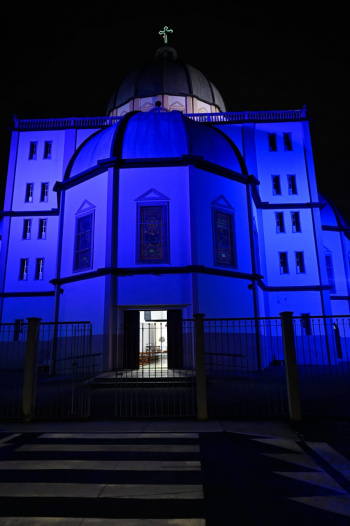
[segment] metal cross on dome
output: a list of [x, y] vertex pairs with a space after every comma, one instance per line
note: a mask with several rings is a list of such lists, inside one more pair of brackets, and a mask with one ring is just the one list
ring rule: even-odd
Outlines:
[[164, 42], [166, 45], [168, 42], [168, 38], [167, 33], [173, 33], [173, 30], [168, 28], [168, 26], [164, 26], [164, 29], [160, 31], [159, 30], [159, 34], [163, 36]]

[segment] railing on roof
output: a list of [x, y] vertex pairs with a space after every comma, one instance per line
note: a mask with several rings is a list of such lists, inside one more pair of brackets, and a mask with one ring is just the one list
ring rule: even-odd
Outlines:
[[121, 120], [123, 117], [111, 116], [106, 116], [104, 117], [81, 117], [61, 118], [39, 119], [14, 119], [14, 128], [21, 130], [41, 130], [54, 129], [77, 128], [99, 128], [112, 125]]
[[[198, 122], [219, 123], [263, 122], [286, 121], [297, 121], [305, 119], [307, 110], [303, 108], [299, 110], [287, 110], [255, 111], [212, 113], [184, 114], [189, 118]], [[80, 117], [62, 118], [40, 119], [14, 119], [14, 128], [18, 130], [39, 130], [54, 129], [77, 128], [99, 128], [112, 125], [120, 121], [124, 117], [118, 116], [105, 116], [103, 117]]]
[[197, 114], [186, 114], [187, 117], [200, 122], [225, 123], [256, 122], [281, 121], [296, 121], [306, 119], [306, 114], [307, 110], [304, 108], [300, 110], [291, 110], [251, 111], [237, 112], [215, 113], [207, 114], [203, 113]]

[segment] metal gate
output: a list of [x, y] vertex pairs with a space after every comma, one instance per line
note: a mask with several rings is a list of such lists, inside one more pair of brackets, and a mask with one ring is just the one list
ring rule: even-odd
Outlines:
[[[193, 335], [193, 322], [183, 323], [181, 318], [168, 312], [168, 319], [156, 328], [154, 323], [140, 323], [137, 335], [125, 325], [120, 331], [124, 341], [124, 366], [116, 370], [115, 383], [115, 417], [119, 418], [126, 417], [196, 417], [196, 380]], [[132, 361], [125, 358], [127, 356], [133, 356]], [[166, 330], [168, 338], [163, 337]]]

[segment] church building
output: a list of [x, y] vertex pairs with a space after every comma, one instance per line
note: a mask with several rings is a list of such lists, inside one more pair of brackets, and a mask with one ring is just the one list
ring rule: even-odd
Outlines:
[[92, 323], [94, 349], [103, 353], [103, 369], [107, 371], [115, 367], [138, 367], [127, 345], [128, 335], [138, 331], [139, 322], [163, 320], [164, 335], [156, 339], [168, 343], [169, 366], [181, 366], [181, 361], [171, 364], [175, 336], [170, 334], [176, 322], [202, 312], [206, 318], [246, 318], [279, 316], [281, 311], [291, 311], [297, 316], [349, 315], [350, 229], [333, 204], [318, 192], [307, 112], [305, 108], [288, 110], [229, 112], [218, 90], [203, 72], [179, 59], [175, 50], [165, 42], [150, 63], [135, 69], [125, 77], [110, 98], [105, 116], [22, 120], [15, 118], [12, 130], [5, 200], [2, 216], [2, 241], [0, 257], [0, 323], [19, 323], [29, 317], [40, 317], [43, 322], [88, 321]]

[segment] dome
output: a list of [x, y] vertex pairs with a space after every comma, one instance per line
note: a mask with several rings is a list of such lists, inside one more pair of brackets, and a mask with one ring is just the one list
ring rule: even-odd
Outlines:
[[98, 169], [103, 162], [115, 160], [156, 159], [178, 159], [184, 156], [194, 156], [221, 167], [229, 169], [239, 173], [247, 174], [244, 161], [239, 151], [233, 142], [219, 130], [207, 124], [193, 121], [179, 112], [152, 111], [147, 113], [139, 112], [130, 113], [115, 124], [97, 132], [88, 138], [75, 153], [67, 169], [66, 178], [73, 177], [94, 169]]
[[[225, 112], [226, 108], [223, 100], [218, 90], [202, 72], [195, 68], [183, 62], [177, 60], [177, 54], [175, 50], [169, 46], [164, 46], [156, 51], [156, 60], [148, 64], [134, 70], [125, 77], [110, 99], [107, 109], [107, 115], [116, 114], [116, 109], [121, 107], [133, 100], [165, 95], [174, 96], [185, 97], [189, 96], [210, 106], [210, 112]], [[162, 100], [162, 106], [169, 108]], [[186, 107], [185, 112], [189, 112]], [[141, 109], [133, 107], [132, 109]]]
[[350, 227], [347, 221], [336, 207], [328, 197], [323, 194], [324, 193], [319, 192], [318, 194], [319, 202], [323, 205], [321, 209], [321, 222], [323, 226], [331, 227], [335, 227], [347, 230], [350, 230]]

